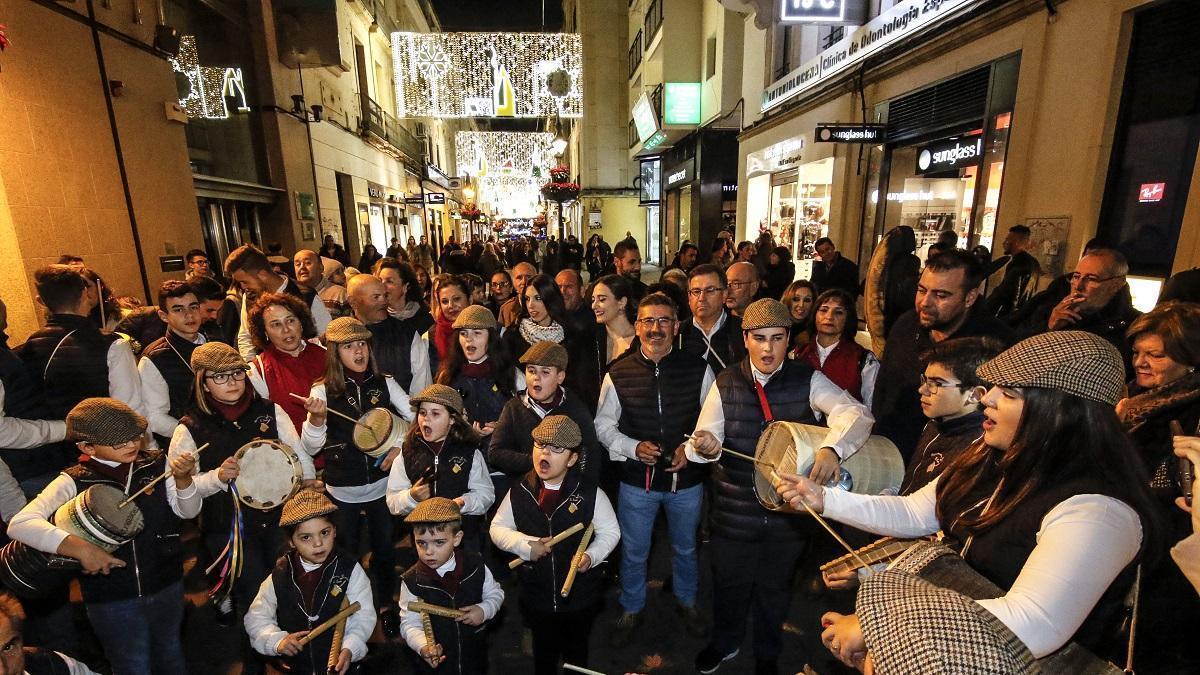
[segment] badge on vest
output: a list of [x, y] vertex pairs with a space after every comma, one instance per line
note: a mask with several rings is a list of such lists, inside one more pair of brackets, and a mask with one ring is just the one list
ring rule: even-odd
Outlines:
[[269, 431], [272, 418], [268, 416], [260, 416], [255, 420], [258, 424], [259, 429], [261, 433], [265, 433]]
[[451, 466], [451, 471], [456, 474], [460, 473], [463, 469], [466, 463], [466, 459], [461, 457], [456, 457], [451, 460], [452, 468]]
[[373, 390], [369, 392], [371, 405], [373, 406], [377, 405], [380, 400], [382, 396], [382, 392], [378, 390]]
[[567, 509], [569, 513], [573, 514], [577, 512], [583, 500], [582, 496], [578, 494], [574, 494], [567, 499]]

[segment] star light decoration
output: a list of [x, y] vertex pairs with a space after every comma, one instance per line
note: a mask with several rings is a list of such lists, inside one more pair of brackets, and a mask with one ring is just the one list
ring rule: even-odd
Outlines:
[[561, 33], [420, 33], [398, 32], [392, 34], [392, 43], [398, 116], [450, 118], [473, 117], [582, 117], [582, 48], [580, 35]]
[[195, 36], [181, 36], [177, 56], [169, 59], [175, 72], [185, 77], [187, 81], [187, 91], [180, 90], [180, 104], [191, 118], [226, 119], [231, 115], [226, 100], [232, 97], [237, 103], [237, 112], [250, 112], [247, 103], [243, 76], [241, 68], [200, 66]]
[[486, 132], [462, 131], [455, 134], [456, 164], [461, 172], [472, 176], [477, 186], [480, 202], [489, 204], [502, 216], [508, 218], [530, 217], [537, 211], [541, 186], [553, 165], [554, 158], [551, 150], [554, 134], [539, 132]]

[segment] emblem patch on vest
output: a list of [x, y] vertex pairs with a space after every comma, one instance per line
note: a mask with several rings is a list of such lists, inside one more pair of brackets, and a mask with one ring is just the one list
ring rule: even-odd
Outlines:
[[574, 514], [579, 508], [583, 500], [582, 496], [578, 494], [574, 494], [567, 499], [567, 508], [568, 512]]
[[374, 406], [378, 404], [382, 397], [382, 392], [379, 390], [371, 390], [369, 393], [370, 398], [369, 399], [371, 405]]
[[451, 466], [451, 471], [456, 474], [460, 473], [463, 469], [466, 463], [466, 459], [461, 457], [456, 457], [451, 460], [452, 468]]
[[255, 420], [261, 433], [265, 433], [269, 431], [272, 418], [269, 416], [264, 415], [259, 417]]

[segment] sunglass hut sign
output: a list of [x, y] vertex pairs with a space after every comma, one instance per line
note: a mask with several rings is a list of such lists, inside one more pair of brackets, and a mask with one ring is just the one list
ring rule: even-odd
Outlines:
[[978, 164], [982, 153], [982, 138], [977, 138], [973, 140], [961, 140], [946, 141], [922, 147], [917, 153], [917, 173], [922, 174], [956, 169], [960, 167]]

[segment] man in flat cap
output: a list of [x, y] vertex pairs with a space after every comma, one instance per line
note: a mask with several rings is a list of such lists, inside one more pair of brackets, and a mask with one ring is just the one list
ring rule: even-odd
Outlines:
[[839, 477], [839, 463], [855, 453], [869, 437], [874, 420], [867, 408], [820, 373], [804, 363], [786, 358], [791, 317], [786, 307], [775, 299], [762, 299], [749, 304], [742, 318], [743, 339], [749, 356], [718, 375], [703, 404], [693, 440], [686, 447], [689, 462], [713, 462], [714, 496], [710, 521], [713, 569], [713, 613], [716, 618], [710, 643], [695, 659], [701, 673], [714, 673], [724, 661], [735, 657], [742, 643], [749, 611], [754, 606], [754, 646], [759, 672], [774, 672], [782, 645], [782, 626], [790, 603], [792, 572], [806, 545], [809, 530], [804, 520], [762, 509], [753, 490], [753, 465], [743, 460], [723, 457], [722, 446], [752, 456], [766, 424], [776, 420], [825, 425], [830, 429], [810, 466], [779, 467], [804, 473], [821, 485]]

